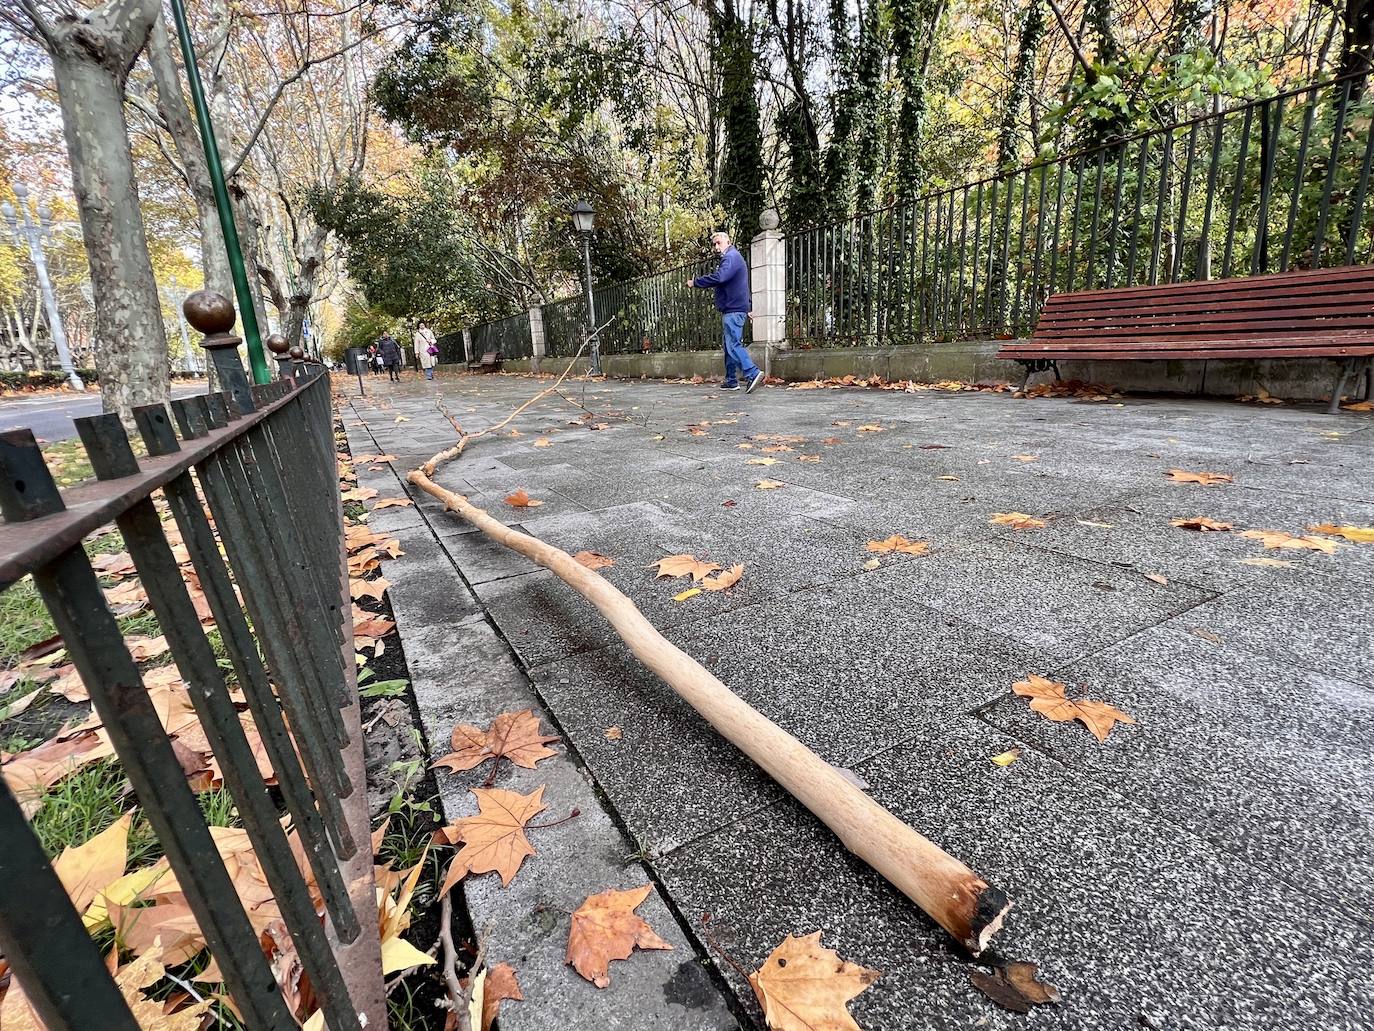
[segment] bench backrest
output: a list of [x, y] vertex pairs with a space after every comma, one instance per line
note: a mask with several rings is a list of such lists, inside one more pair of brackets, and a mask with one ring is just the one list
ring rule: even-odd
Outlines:
[[1057, 294], [1047, 300], [1032, 338], [1039, 343], [1057, 342], [1071, 346], [1076, 340], [1110, 340], [1118, 344], [1133, 340], [1197, 338], [1200, 344], [1205, 340], [1318, 336], [1335, 334], [1345, 337], [1364, 330], [1374, 339], [1374, 266], [1358, 266], [1281, 273], [1245, 278]]

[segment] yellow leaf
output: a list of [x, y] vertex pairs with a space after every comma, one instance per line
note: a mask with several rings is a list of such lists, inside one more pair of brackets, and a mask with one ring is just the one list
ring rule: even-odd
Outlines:
[[1374, 543], [1374, 527], [1363, 527], [1344, 525], [1321, 524], [1307, 527], [1312, 532], [1334, 536], [1339, 536], [1350, 541], [1360, 543]]
[[477, 975], [473, 983], [469, 1004], [469, 1027], [475, 1030], [482, 1028], [482, 1015], [485, 999], [485, 990], [488, 973], [485, 966]]
[[78, 912], [84, 912], [100, 891], [123, 875], [126, 862], [128, 833], [133, 815], [127, 813], [112, 825], [80, 846], [65, 848], [52, 867], [62, 882]]
[[1330, 539], [1310, 535], [1296, 536], [1283, 531], [1249, 530], [1241, 533], [1241, 537], [1260, 540], [1266, 549], [1275, 550], [1283, 549], [1320, 551], [1326, 554], [1333, 554], [1340, 545]]
[[990, 521], [991, 524], [1006, 525], [1016, 529], [1030, 529], [1041, 528], [1047, 525], [1045, 520], [1038, 519], [1024, 513], [1016, 512], [1000, 513], [994, 513]]
[[674, 596], [672, 600], [679, 602], [687, 600], [702, 593], [701, 588], [691, 588]]
[[1019, 757], [1020, 753], [1019, 747], [1015, 747], [996, 756], [992, 757], [991, 761], [996, 765], [1000, 767], [1007, 767]]
[[381, 951], [383, 968], [381, 973], [388, 975], [410, 968], [435, 963], [435, 959], [427, 955], [402, 938], [396, 937], [383, 943]]
[[786, 486], [783, 482], [765, 479], [757, 482], [755, 485], [758, 489], [767, 490], [780, 488]]
[[746, 464], [765, 466], [774, 464], [778, 464], [779, 459], [768, 457], [749, 458]]
[[862, 564], [862, 568], [867, 571], [871, 571], [879, 568], [881, 564], [880, 560], [876, 558], [873, 558], [866, 561]]

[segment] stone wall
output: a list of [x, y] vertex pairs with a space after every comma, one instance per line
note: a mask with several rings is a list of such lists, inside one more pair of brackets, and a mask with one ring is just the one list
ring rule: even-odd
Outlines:
[[[1064, 377], [1102, 384], [1127, 392], [1154, 393], [1230, 398], [1263, 393], [1289, 400], [1326, 400], [1334, 386], [1338, 368], [1333, 362], [1317, 359], [1230, 361], [1108, 361], [1060, 363]], [[1023, 371], [1016, 363], [995, 358], [1000, 341], [990, 340], [869, 348], [858, 347], [773, 351], [771, 375], [790, 381], [832, 377], [877, 375], [888, 381], [907, 379], [925, 382], [948, 380], [988, 383], [1019, 382]], [[643, 355], [603, 355], [603, 370], [611, 378], [689, 379], [694, 376], [717, 379], [723, 372], [720, 352], [666, 352]], [[531, 371], [529, 360], [506, 360], [504, 369], [515, 372]], [[565, 359], [547, 358], [542, 365], [545, 373], [563, 371]], [[1054, 378], [1052, 373], [1037, 374], [1032, 383]], [[1360, 388], [1353, 383], [1347, 386], [1347, 395], [1355, 395]]]

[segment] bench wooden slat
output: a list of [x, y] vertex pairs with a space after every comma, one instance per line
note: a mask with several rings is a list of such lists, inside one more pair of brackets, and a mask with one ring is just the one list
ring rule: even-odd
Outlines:
[[1158, 296], [1166, 297], [1177, 296], [1181, 290], [1198, 297], [1235, 294], [1249, 292], [1270, 294], [1334, 283], [1342, 289], [1357, 289], [1374, 279], [1374, 265], [1367, 265], [1294, 271], [1256, 276], [1196, 282], [1123, 287], [1058, 294], [1051, 296], [1049, 303], [1098, 304], [1118, 298], [1129, 301]]
[[[1169, 304], [1158, 303], [1142, 305], [1134, 309], [1115, 307], [1067, 311], [1047, 308], [1042, 314], [1037, 327], [1037, 332], [1049, 327], [1131, 321], [1136, 317], [1170, 316], [1190, 320], [1201, 317], [1264, 312], [1276, 309], [1275, 299], [1260, 297], [1229, 302], [1223, 306], [1211, 301]], [[1367, 295], [1334, 293], [1324, 288], [1321, 293], [1302, 298], [1300, 307], [1277, 309], [1291, 313], [1298, 312], [1316, 318], [1326, 315], [1353, 314], [1369, 314], [1374, 311], [1374, 288]]]
[[1149, 354], [1111, 350], [1097, 350], [1077, 349], [1070, 351], [1052, 351], [998, 356], [1008, 358], [1057, 360], [1188, 360], [1262, 358], [1326, 358], [1333, 359], [1374, 357], [1374, 344], [1335, 348], [1289, 347], [1219, 349], [1200, 348], [1182, 352], [1163, 351]]
[[1374, 316], [1373, 312], [1367, 316], [1344, 316], [1317, 320], [1287, 317], [1276, 317], [1268, 319], [1212, 320], [1191, 325], [1174, 320], [1160, 321], [1153, 320], [1127, 321], [1051, 329], [1043, 333], [1037, 329], [1035, 339], [1057, 340], [1107, 338], [1115, 340], [1128, 337], [1145, 338], [1153, 336], [1210, 338], [1214, 336], [1240, 336], [1251, 333], [1267, 335], [1289, 333], [1296, 337], [1319, 335], [1339, 330], [1355, 331], [1368, 326]]

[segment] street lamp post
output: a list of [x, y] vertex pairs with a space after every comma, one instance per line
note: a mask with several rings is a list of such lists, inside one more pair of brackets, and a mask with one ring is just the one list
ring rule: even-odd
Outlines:
[[43, 247], [52, 234], [52, 211], [46, 203], [40, 204], [36, 223], [29, 214], [28, 189], [22, 184], [16, 184], [13, 190], [19, 202], [19, 212], [7, 201], [0, 207], [15, 239], [21, 237], [27, 242], [30, 256], [34, 266], [59, 362], [71, 386], [77, 390], [84, 390], [85, 386], [74, 367], [60, 315], [48, 274]]
[[598, 376], [602, 374], [600, 358], [599, 338], [596, 333], [590, 252], [591, 237], [594, 225], [594, 209], [584, 200], [578, 202], [571, 211], [574, 229], [580, 240], [584, 259], [584, 284], [586, 307], [586, 327], [591, 349], [589, 375]]

